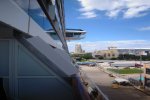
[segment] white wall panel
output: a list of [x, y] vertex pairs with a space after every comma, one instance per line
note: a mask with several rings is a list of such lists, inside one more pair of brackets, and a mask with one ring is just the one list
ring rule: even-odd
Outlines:
[[28, 31], [28, 24], [29, 16], [20, 8], [19, 8], [17, 4], [16, 4], [11, 0], [0, 0], [0, 21], [1, 21], [13, 27], [23, 31], [23, 32], [27, 33]]
[[61, 56], [59, 52], [58, 54], [55, 50], [57, 48], [52, 48], [50, 45], [46, 44], [43, 40], [38, 37], [32, 37], [34, 38], [30, 38], [26, 40], [35, 48], [50, 61], [54, 63], [56, 65], [57, 69], [61, 70], [62, 72], [69, 76], [70, 76], [77, 73], [78, 72], [77, 68], [73, 66], [73, 65], [70, 61], [70, 59], [67, 59], [69, 58], [62, 55]]

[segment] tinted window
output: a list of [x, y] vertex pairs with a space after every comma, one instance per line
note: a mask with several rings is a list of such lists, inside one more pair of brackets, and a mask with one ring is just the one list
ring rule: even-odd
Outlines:
[[146, 74], [150, 74], [150, 69], [146, 68]]
[[39, 27], [41, 27], [45, 30], [52, 29], [52, 26], [47, 18], [45, 14], [42, 10], [40, 6], [37, 1], [38, 0], [14, 0], [27, 14], [28, 12], [28, 15], [32, 17], [35, 22], [41, 26]]
[[62, 46], [62, 43], [58, 35], [58, 34], [55, 33], [57, 32], [47, 32], [55, 41], [58, 45]]

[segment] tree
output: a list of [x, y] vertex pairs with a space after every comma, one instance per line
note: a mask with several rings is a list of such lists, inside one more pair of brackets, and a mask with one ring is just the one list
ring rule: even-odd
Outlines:
[[92, 59], [93, 58], [91, 53], [87, 53], [83, 54], [73, 54], [70, 56], [79, 61], [83, 60]]
[[104, 57], [103, 56], [99, 56], [98, 59], [104, 59]]
[[87, 54], [83, 54], [81, 57], [81, 58], [86, 59], [92, 59], [93, 58], [91, 53], [85, 53]]

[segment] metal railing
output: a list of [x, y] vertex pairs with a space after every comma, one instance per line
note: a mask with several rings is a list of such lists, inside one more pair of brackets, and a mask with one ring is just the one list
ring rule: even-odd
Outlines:
[[[101, 90], [93, 81], [94, 80], [92, 80], [82, 71], [80, 71], [80, 74], [84, 83], [86, 83], [87, 87], [86, 85], [88, 92], [91, 98], [91, 100], [109, 100], [109, 99]], [[87, 84], [88, 84], [89, 85], [87, 85]]]

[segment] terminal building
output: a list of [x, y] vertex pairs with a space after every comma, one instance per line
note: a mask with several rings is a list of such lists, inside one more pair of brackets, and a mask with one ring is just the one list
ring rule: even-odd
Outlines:
[[119, 55], [119, 53], [116, 47], [108, 47], [108, 50], [103, 50], [95, 51], [92, 55], [94, 56], [92, 57], [98, 58], [103, 57], [104, 59], [108, 59], [117, 58]]
[[82, 39], [81, 35], [85, 32], [74, 30], [69, 31], [65, 29], [64, 10], [64, 0], [0, 0], [0, 100], [89, 100], [89, 96], [88, 96], [82, 83], [79, 75], [79, 71], [74, 64], [69, 54], [67, 45], [66, 40], [77, 39], [77, 38]]

